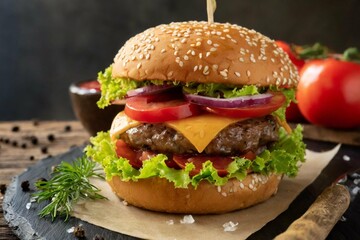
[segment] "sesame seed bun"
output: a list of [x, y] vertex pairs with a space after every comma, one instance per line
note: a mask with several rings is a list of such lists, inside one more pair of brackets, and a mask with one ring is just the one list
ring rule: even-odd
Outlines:
[[174, 80], [184, 82], [217, 83], [239, 85], [248, 85], [267, 86], [271, 85], [295, 87], [298, 81], [298, 75], [296, 69], [289, 59], [286, 53], [276, 45], [274, 41], [255, 31], [237, 25], [217, 23], [209, 24], [205, 22], [182, 22], [161, 25], [147, 30], [128, 40], [115, 57], [112, 72], [114, 77], [125, 77], [140, 81], [145, 80]]
[[235, 179], [230, 179], [227, 184], [218, 187], [206, 181], [201, 181], [196, 190], [191, 185], [187, 188], [175, 188], [173, 184], [165, 179], [155, 177], [140, 180], [136, 182], [132, 181], [124, 182], [117, 176], [112, 177], [109, 183], [115, 193], [129, 204], [146, 209], [156, 211], [172, 213], [201, 214], [223, 213], [245, 208], [249, 207], [256, 204], [264, 201], [276, 194], [281, 177], [277, 175], [264, 176], [256, 174], [249, 174], [242, 182]]

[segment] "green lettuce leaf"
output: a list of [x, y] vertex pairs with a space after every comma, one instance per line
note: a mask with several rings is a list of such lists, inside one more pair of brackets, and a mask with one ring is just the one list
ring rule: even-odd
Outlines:
[[85, 150], [87, 156], [102, 165], [106, 174], [106, 178], [110, 179], [114, 176], [119, 176], [123, 181], [136, 180], [154, 177], [164, 178], [173, 183], [175, 187], [185, 188], [190, 184], [196, 188], [201, 181], [205, 180], [218, 186], [225, 185], [230, 178], [236, 178], [240, 180], [245, 178], [249, 170], [258, 173], [266, 175], [271, 173], [284, 174], [291, 177], [296, 176], [301, 163], [305, 161], [305, 145], [302, 141], [302, 127], [299, 125], [291, 134], [287, 134], [283, 128], [280, 128], [279, 141], [270, 148], [266, 150], [258, 156], [252, 161], [239, 157], [235, 157], [233, 162], [227, 168], [228, 174], [224, 177], [220, 177], [210, 161], [205, 162], [201, 171], [194, 176], [190, 176], [190, 172], [195, 168], [192, 163], [186, 165], [185, 169], [177, 170], [166, 166], [167, 155], [159, 154], [154, 157], [143, 162], [143, 166], [138, 170], [132, 167], [127, 159], [117, 157], [115, 150], [115, 145], [111, 140], [108, 132], [101, 132], [96, 136], [90, 139], [92, 145], [87, 146]]
[[[245, 85], [240, 87], [232, 85], [215, 83], [197, 83], [193, 82], [189, 83], [184, 83], [177, 81], [169, 81], [153, 80], [137, 81], [127, 78], [112, 78], [112, 66], [110, 66], [103, 71], [98, 73], [98, 80], [101, 85], [101, 97], [97, 104], [101, 108], [108, 106], [113, 101], [119, 99], [123, 99], [128, 91], [134, 89], [148, 85], [153, 84], [155, 85], [170, 84], [178, 86], [182, 86], [184, 92], [218, 98], [230, 98], [257, 94], [266, 92], [268, 88], [262, 87], [258, 87], [254, 85]], [[285, 112], [286, 106], [288, 106], [290, 102], [295, 100], [295, 90], [291, 89], [280, 89], [276, 87], [270, 87], [271, 91], [282, 91], [286, 97], [286, 105], [273, 113], [283, 121], [285, 118]]]

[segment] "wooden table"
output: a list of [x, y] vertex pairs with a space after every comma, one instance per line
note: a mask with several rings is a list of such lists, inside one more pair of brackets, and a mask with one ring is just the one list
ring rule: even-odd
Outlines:
[[[72, 147], [82, 145], [89, 140], [89, 135], [77, 121], [22, 121], [20, 122], [0, 122], [0, 184], [8, 185], [11, 181], [12, 177], [21, 173], [31, 165], [40, 160], [51, 155], [54, 156], [67, 151]], [[18, 239], [13, 233], [4, 219], [2, 207], [3, 197], [0, 192], [0, 240], [11, 240]]]
[[[19, 174], [39, 160], [51, 155], [54, 156], [66, 152], [72, 147], [82, 145], [88, 141], [89, 135], [77, 121], [21, 121], [17, 122], [0, 122], [0, 184], [8, 185], [11, 181], [12, 177]], [[342, 132], [315, 127], [311, 125], [305, 125], [304, 135], [310, 139], [324, 139], [328, 141], [339, 142], [360, 146], [360, 131], [342, 131]], [[13, 240], [18, 239], [13, 233], [6, 223], [3, 215], [2, 204], [3, 198], [0, 192], [0, 240]]]

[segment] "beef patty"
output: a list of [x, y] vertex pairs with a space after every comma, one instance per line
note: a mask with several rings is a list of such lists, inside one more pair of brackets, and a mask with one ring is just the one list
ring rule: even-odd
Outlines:
[[[208, 145], [203, 152], [203, 153], [211, 155], [229, 155], [233, 156], [240, 155], [248, 151], [252, 151], [257, 153], [274, 142], [278, 140], [278, 125], [273, 116], [269, 115], [261, 118], [250, 119], [234, 123], [223, 129]], [[130, 146], [135, 149], [151, 150], [151, 151], [159, 153], [186, 154], [193, 154], [197, 153], [196, 148], [180, 133], [164, 124], [151, 124], [147, 123], [131, 128], [119, 136], [124, 141]]]

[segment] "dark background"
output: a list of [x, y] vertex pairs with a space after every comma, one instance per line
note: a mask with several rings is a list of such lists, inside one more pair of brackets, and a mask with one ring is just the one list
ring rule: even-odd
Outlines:
[[[206, 20], [206, 0], [36, 0], [0, 0], [0, 120], [53, 119], [74, 119], [67, 88], [74, 81], [96, 78], [97, 72], [102, 70], [112, 63], [113, 58], [119, 49], [129, 37], [152, 26], [173, 21], [198, 20]], [[297, 1], [275, 0], [254, 0], [250, 1], [218, 0], [218, 6], [215, 16], [215, 21], [236, 23], [249, 28], [253, 28], [274, 39], [280, 39], [299, 44], [310, 44], [318, 41], [337, 51], [341, 51], [350, 46], [360, 47], [360, 0], [307, 0]]]

